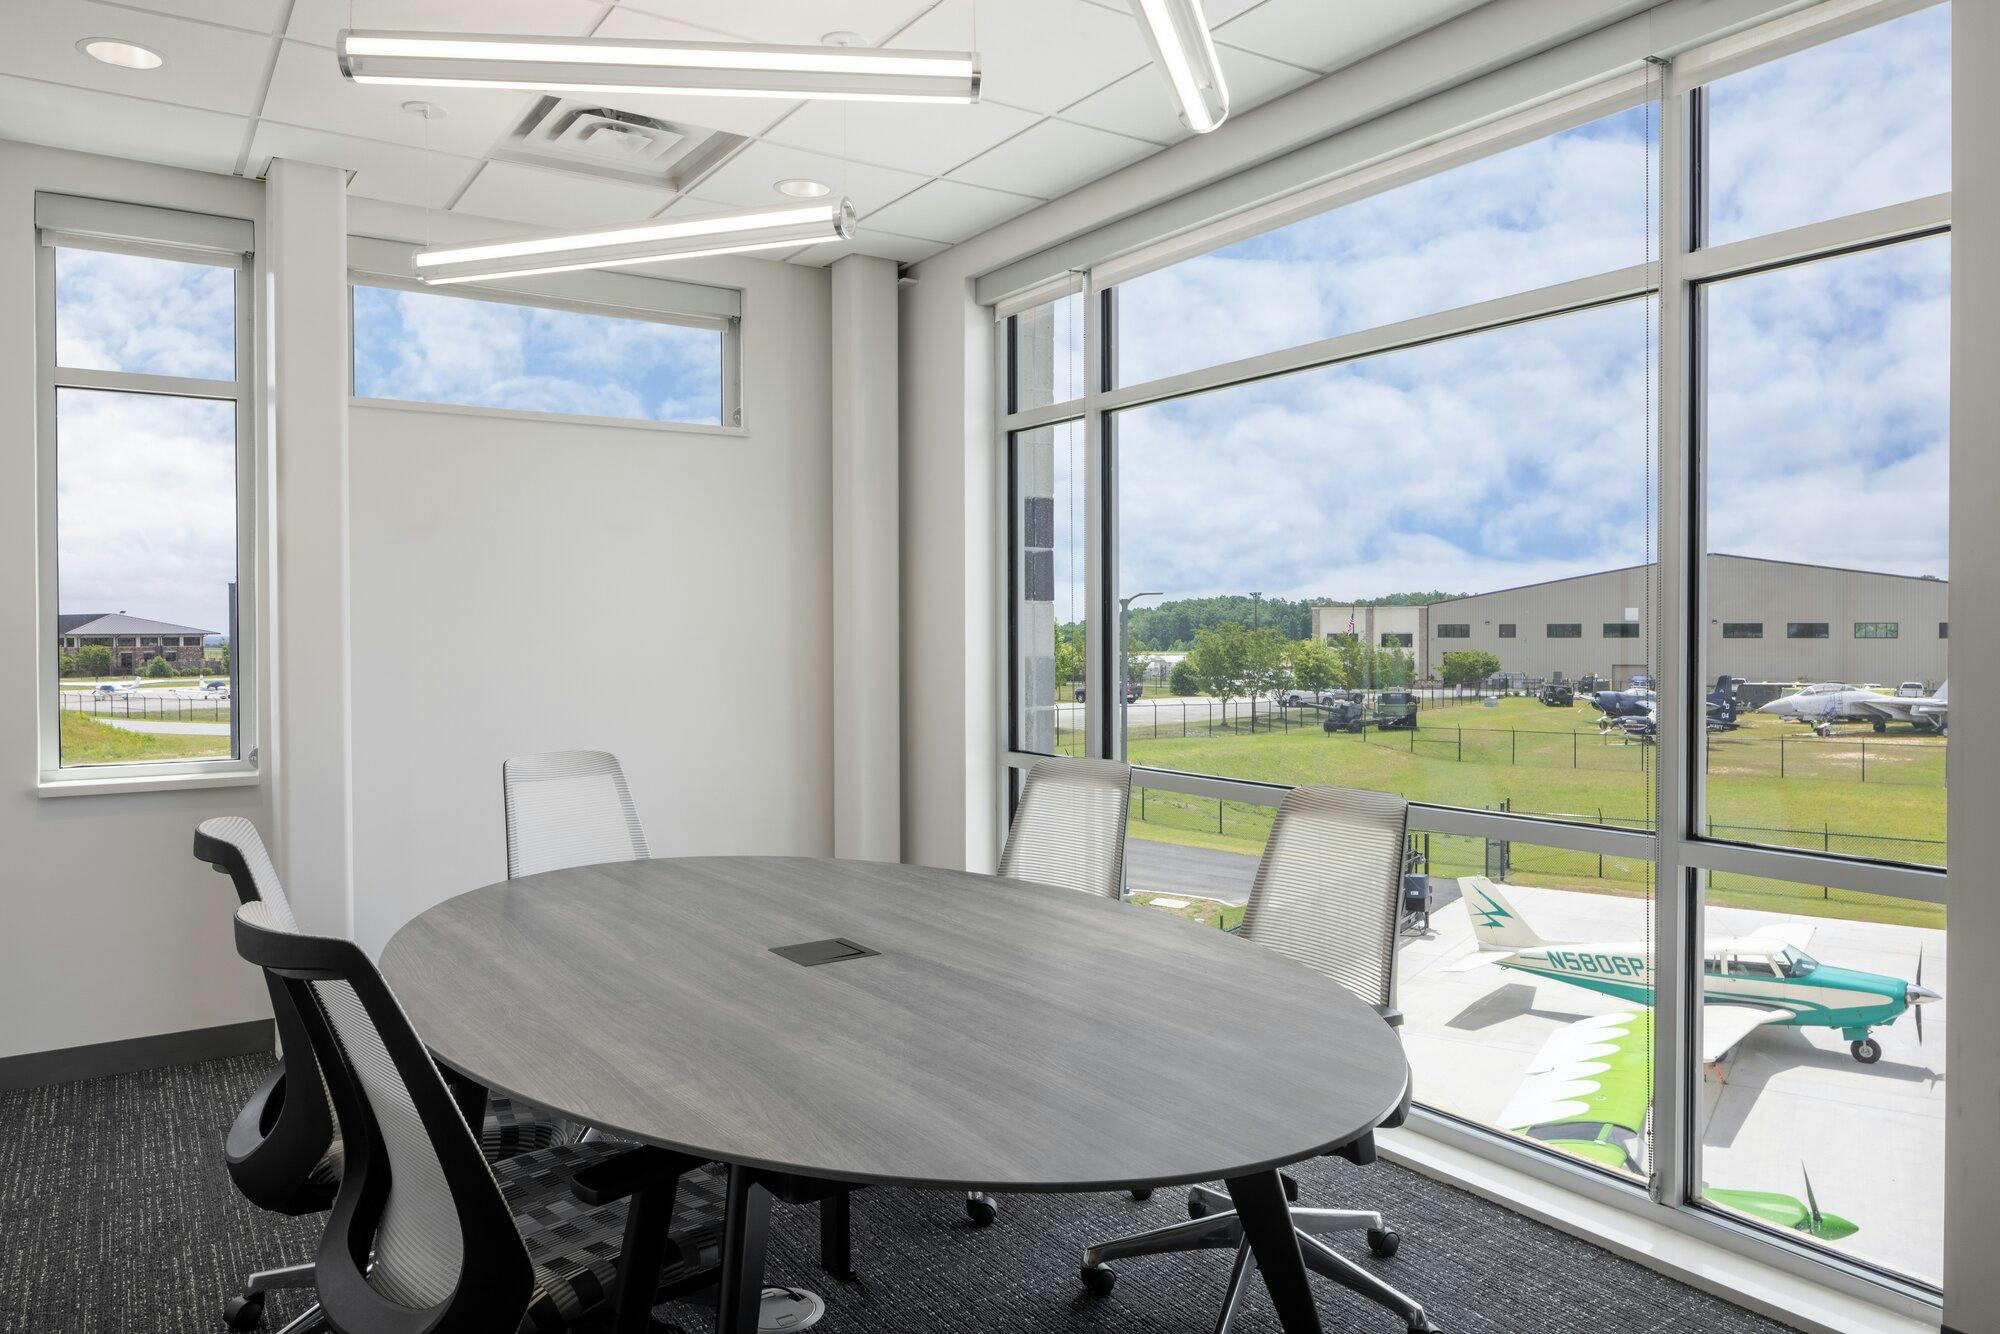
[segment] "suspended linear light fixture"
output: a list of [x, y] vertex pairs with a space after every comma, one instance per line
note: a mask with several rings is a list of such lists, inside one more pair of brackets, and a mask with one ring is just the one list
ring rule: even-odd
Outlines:
[[852, 237], [856, 213], [845, 197], [804, 204], [761, 207], [608, 227], [581, 232], [427, 248], [414, 254], [415, 275], [427, 284], [438, 285], [806, 245]]
[[903, 102], [971, 103], [979, 99], [981, 77], [977, 53], [793, 46], [343, 30], [337, 39], [338, 62], [347, 79], [360, 83], [529, 89], [559, 92], [650, 94]]
[[1180, 121], [1196, 134], [1206, 133], [1221, 125], [1228, 115], [1228, 94], [1219, 61], [1199, 0], [1129, 0], [1140, 22], [1156, 60], [1165, 72], [1180, 108]]

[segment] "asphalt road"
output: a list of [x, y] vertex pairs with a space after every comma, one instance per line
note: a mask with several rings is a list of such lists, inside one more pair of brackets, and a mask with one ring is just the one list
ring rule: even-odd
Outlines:
[[1156, 842], [1134, 837], [1126, 841], [1127, 892], [1201, 897], [1235, 905], [1246, 903], [1259, 860], [1246, 854]]

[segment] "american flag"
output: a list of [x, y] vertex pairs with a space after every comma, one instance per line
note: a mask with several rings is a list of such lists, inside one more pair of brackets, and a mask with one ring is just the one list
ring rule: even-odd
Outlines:
[[1351, 609], [1346, 633], [1350, 636], [1355, 635], [1357, 631], [1355, 612]]

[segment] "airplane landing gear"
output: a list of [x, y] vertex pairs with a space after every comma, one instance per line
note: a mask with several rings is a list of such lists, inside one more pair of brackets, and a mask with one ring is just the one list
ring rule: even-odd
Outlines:
[[1864, 1038], [1850, 1043], [1850, 1050], [1855, 1060], [1865, 1065], [1871, 1065], [1881, 1060], [1882, 1050], [1880, 1043], [1870, 1038]]

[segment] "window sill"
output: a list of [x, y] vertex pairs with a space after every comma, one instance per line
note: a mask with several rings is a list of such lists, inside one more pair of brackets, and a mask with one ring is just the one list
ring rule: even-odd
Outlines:
[[1934, 1308], [1926, 1317], [1860, 1296], [1765, 1262], [1617, 1205], [1570, 1190], [1421, 1130], [1422, 1121], [1415, 1117], [1404, 1129], [1377, 1133], [1383, 1158], [1475, 1194], [1725, 1300], [1813, 1334], [1937, 1334], [1940, 1319]]
[[64, 772], [43, 775], [37, 785], [37, 797], [54, 798], [97, 795], [112, 795], [253, 786], [262, 782], [260, 770], [251, 768], [201, 772], [184, 772], [161, 774], [125, 774], [83, 777]]

